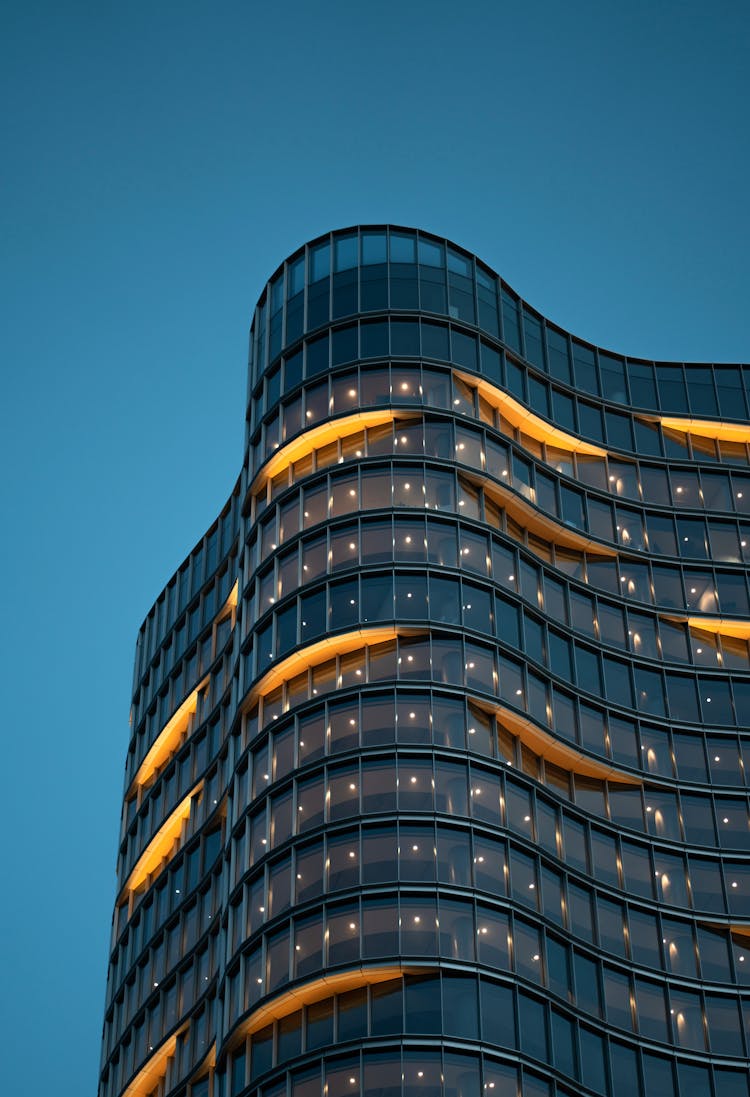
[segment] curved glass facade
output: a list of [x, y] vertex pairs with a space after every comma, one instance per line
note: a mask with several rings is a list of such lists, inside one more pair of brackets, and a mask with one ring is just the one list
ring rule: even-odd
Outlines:
[[264, 290], [252, 321], [245, 462], [221, 516], [160, 594], [138, 636], [99, 1097], [488, 1097], [747, 1097], [750, 1032], [750, 750], [750, 367], [639, 361], [596, 348], [546, 321], [475, 257], [440, 238], [403, 228], [371, 226], [337, 232], [311, 242], [282, 265]]

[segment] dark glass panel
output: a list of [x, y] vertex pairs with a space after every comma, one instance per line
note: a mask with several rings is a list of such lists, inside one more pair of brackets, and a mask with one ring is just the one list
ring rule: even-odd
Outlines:
[[627, 404], [628, 400], [627, 387], [624, 362], [620, 359], [614, 357], [603, 352], [599, 352], [599, 363], [602, 382], [603, 397], [618, 403]]
[[519, 995], [519, 1026], [521, 1050], [530, 1057], [545, 1061], [548, 1057], [547, 1020], [546, 1009], [542, 1002], [521, 991]]
[[653, 366], [647, 363], [628, 362], [627, 370], [632, 402], [635, 407], [640, 407], [650, 410], [658, 410], [658, 405]]
[[573, 355], [575, 366], [575, 372], [576, 386], [583, 391], [596, 395], [600, 395], [599, 381], [596, 366], [595, 355], [593, 349], [573, 341]]

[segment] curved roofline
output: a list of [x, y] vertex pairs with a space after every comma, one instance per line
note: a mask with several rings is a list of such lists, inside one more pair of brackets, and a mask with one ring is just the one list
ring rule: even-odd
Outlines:
[[255, 303], [250, 331], [253, 331], [255, 311], [264, 299], [269, 285], [286, 265], [305, 251], [330, 236], [352, 232], [377, 230], [416, 233], [444, 244], [474, 261], [500, 282], [501, 286], [546, 325], [568, 336], [577, 342], [601, 353], [608, 354], [635, 363], [669, 365], [702, 368], [712, 365], [721, 366], [742, 366], [750, 363], [733, 361], [664, 359], [630, 354], [598, 343], [579, 335], [547, 315], [525, 298], [489, 263], [478, 255], [450, 238], [431, 231], [410, 225], [387, 222], [372, 222], [355, 224], [334, 228], [311, 238], [300, 245], [285, 257], [269, 277]]

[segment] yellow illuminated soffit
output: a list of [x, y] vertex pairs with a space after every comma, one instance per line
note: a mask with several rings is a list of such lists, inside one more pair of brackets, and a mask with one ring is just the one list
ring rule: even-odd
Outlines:
[[595, 759], [582, 752], [575, 746], [544, 730], [527, 718], [501, 705], [483, 702], [482, 707], [487, 711], [493, 712], [504, 727], [518, 737], [525, 746], [548, 761], [580, 776], [586, 776], [623, 784], [639, 785], [643, 782], [638, 776], [625, 773], [609, 763]]
[[121, 1097], [146, 1097], [156, 1089], [159, 1082], [166, 1074], [168, 1061], [175, 1053], [178, 1037], [187, 1029], [189, 1022], [185, 1022], [162, 1044], [156, 1050], [122, 1093]]
[[690, 433], [697, 436], [722, 441], [741, 443], [750, 443], [750, 424], [737, 424], [702, 419], [667, 417], [661, 417], [660, 421], [663, 427], [684, 433]]
[[[250, 494], [254, 493], [265, 483], [291, 464], [310, 454], [316, 449], [357, 433], [366, 428], [392, 422], [396, 416], [396, 412], [390, 408], [380, 408], [326, 421], [306, 431], [276, 451], [263, 466], [256, 476], [250, 488]], [[399, 419], [408, 418], [410, 413], [406, 411], [398, 410]]]
[[692, 616], [686, 618], [689, 628], [745, 640], [750, 639], [750, 621], [739, 619], [715, 617]]
[[[619, 783], [640, 784], [642, 780], [637, 776], [627, 774], [610, 764], [591, 757], [566, 741], [559, 739], [524, 716], [513, 711], [500, 704], [482, 699], [480, 707], [496, 715], [502, 724], [538, 755], [576, 774], [604, 779]], [[425, 629], [377, 628], [356, 630], [326, 639], [304, 648], [281, 662], [260, 679], [249, 695], [248, 704], [270, 692], [284, 681], [337, 655], [342, 655], [367, 645], [395, 639], [399, 635], [425, 635]]]
[[617, 557], [617, 551], [608, 545], [592, 539], [585, 534], [563, 524], [533, 506], [508, 487], [496, 481], [491, 481], [482, 477], [476, 477], [477, 482], [482, 484], [486, 495], [504, 509], [509, 516], [530, 533], [544, 540], [554, 542], [557, 546], [582, 551], [592, 551], [598, 555], [613, 558]]
[[176, 711], [158, 735], [140, 766], [131, 786], [143, 786], [155, 771], [166, 762], [176, 748], [182, 735], [188, 728], [191, 715], [197, 711], [198, 695], [210, 679], [207, 675], [188, 696]]
[[122, 890], [119, 902], [130, 891], [136, 890], [170, 853], [176, 840], [182, 832], [183, 823], [190, 815], [192, 798], [201, 790], [203, 784], [202, 780], [197, 783], [163, 823], [134, 866]]
[[485, 380], [477, 378], [475, 375], [454, 369], [454, 373], [470, 386], [477, 388], [481, 395], [515, 427], [521, 430], [535, 440], [567, 451], [602, 457], [607, 456], [607, 450], [582, 440], [554, 426], [535, 414], [514, 398]]
[[236, 609], [238, 602], [238, 591], [239, 587], [237, 578], [231, 590], [224, 607], [222, 614], [228, 609]]
[[271, 1022], [288, 1016], [304, 1006], [313, 1004], [336, 994], [397, 978], [404, 974], [417, 973], [424, 974], [437, 969], [433, 967], [396, 964], [377, 966], [362, 966], [330, 975], [325, 975], [285, 991], [250, 1014], [232, 1034], [230, 1044], [235, 1046], [248, 1035], [256, 1032]]
[[336, 656], [343, 655], [362, 647], [396, 639], [398, 635], [416, 635], [424, 632], [424, 630], [383, 626], [358, 629], [325, 638], [299, 650], [272, 667], [256, 684], [248, 698], [249, 703], [270, 692], [284, 681], [289, 680], [304, 671]]

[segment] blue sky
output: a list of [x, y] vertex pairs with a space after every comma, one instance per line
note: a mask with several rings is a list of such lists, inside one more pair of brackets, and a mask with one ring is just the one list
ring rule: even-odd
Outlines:
[[6, 0], [0, 12], [2, 373], [4, 731], [2, 963], [2, 1030], [12, 1054], [5, 1056], [3, 1087], [8, 1093], [78, 1097], [95, 1093], [134, 644], [140, 622], [165, 582], [217, 513], [233, 485], [241, 461], [247, 332], [256, 296], [278, 263], [302, 242], [331, 227], [388, 220], [444, 234], [477, 253], [546, 315], [589, 340], [636, 355], [697, 360], [749, 360], [747, 323], [750, 9], [742, 2], [456, 2], [302, 3], [52, 2]]

